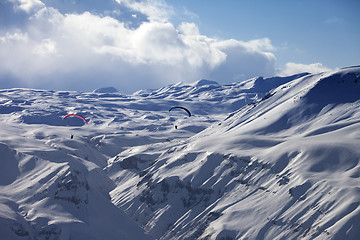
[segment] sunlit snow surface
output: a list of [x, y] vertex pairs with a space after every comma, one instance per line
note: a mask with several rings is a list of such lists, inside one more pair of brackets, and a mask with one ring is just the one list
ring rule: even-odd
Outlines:
[[[304, 74], [283, 78], [255, 78], [244, 82], [221, 86], [214, 81], [201, 80], [192, 84], [177, 84], [154, 90], [143, 90], [130, 95], [124, 95], [112, 88], [99, 89], [91, 93], [21, 89], [0, 90], [0, 239], [297, 239], [358, 239], [360, 235], [360, 166], [360, 67], [353, 67], [333, 72], [314, 75]], [[89, 125], [79, 118], [62, 118], [69, 113], [78, 114], [88, 119]], [[192, 112], [191, 118], [181, 109], [169, 111], [172, 106], [184, 106]]]

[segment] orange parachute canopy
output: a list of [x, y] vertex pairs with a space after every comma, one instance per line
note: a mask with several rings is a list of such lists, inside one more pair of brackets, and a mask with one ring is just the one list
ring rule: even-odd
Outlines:
[[65, 119], [70, 116], [72, 116], [80, 118], [87, 124], [88, 124], [87, 120], [82, 116], [75, 114], [69, 114], [65, 116], [64, 115], [64, 119]]

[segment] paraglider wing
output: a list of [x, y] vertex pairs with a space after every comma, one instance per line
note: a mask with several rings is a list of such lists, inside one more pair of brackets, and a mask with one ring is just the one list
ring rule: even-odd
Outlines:
[[65, 116], [64, 115], [64, 119], [65, 119], [70, 116], [72, 116], [80, 118], [87, 124], [88, 124], [87, 120], [83, 117], [79, 115], [75, 114], [69, 114]]
[[175, 107], [170, 108], [169, 112], [172, 110], [177, 108], [182, 109], [186, 111], [188, 114], [190, 118], [191, 114], [191, 113], [187, 108], [179, 106], [175, 106]]

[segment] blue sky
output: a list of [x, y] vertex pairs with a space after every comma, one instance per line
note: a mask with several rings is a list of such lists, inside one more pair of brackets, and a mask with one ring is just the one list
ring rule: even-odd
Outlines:
[[90, 91], [97, 88], [112, 86], [127, 94], [141, 89], [156, 88], [179, 82], [193, 82], [203, 78], [214, 80], [220, 83], [228, 83], [245, 80], [257, 76], [270, 77], [276, 75], [288, 75], [306, 71], [316, 73], [359, 64], [360, 54], [360, 18], [358, 13], [360, 9], [360, 1], [354, 0], [276, 0], [270, 1], [216, 0], [91, 0], [0, 0], [0, 62], [0, 88], [23, 87], [62, 90]]

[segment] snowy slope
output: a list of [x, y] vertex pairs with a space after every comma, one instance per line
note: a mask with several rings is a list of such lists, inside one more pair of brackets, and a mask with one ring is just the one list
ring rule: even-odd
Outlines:
[[[107, 168], [118, 187], [110, 193], [114, 202], [143, 225], [145, 229], [158, 238], [171, 239], [239, 239], [313, 238], [326, 239], [356, 239], [359, 235], [359, 199], [359, 163], [360, 153], [359, 149], [360, 117], [359, 108], [360, 86], [358, 82], [360, 74], [358, 67], [333, 73], [305, 76], [285, 84], [273, 90], [258, 102], [245, 106], [225, 120], [214, 125], [183, 143], [165, 146], [134, 148], [118, 155]], [[137, 164], [130, 166], [125, 163], [130, 161]]]
[[119, 209], [112, 204], [108, 193], [114, 186], [111, 180], [104, 174], [100, 165], [105, 163], [105, 158], [92, 150], [89, 144], [80, 140], [71, 142], [63, 138], [57, 129], [41, 124], [35, 128], [28, 124], [21, 123], [17, 124], [6, 122], [2, 124], [0, 150], [1, 161], [0, 198], [0, 227], [1, 239], [120, 239], [152, 239], [145, 235], [141, 229]]
[[[247, 81], [222, 86], [213, 81], [201, 80], [192, 84], [175, 84], [155, 90], [143, 90], [130, 95], [124, 95], [112, 88], [99, 89], [91, 93], [21, 89], [0, 89], [0, 161], [4, 167], [0, 168], [0, 232], [3, 239], [76, 239], [295, 239], [356, 239], [360, 234], [359, 149], [360, 137], [360, 67], [353, 67], [332, 72], [313, 75], [303, 74], [282, 78], [254, 78]], [[191, 117], [179, 110], [168, 112], [172, 106], [185, 106], [193, 113]], [[62, 118], [69, 113], [81, 114], [89, 121], [88, 125], [78, 118]]]

